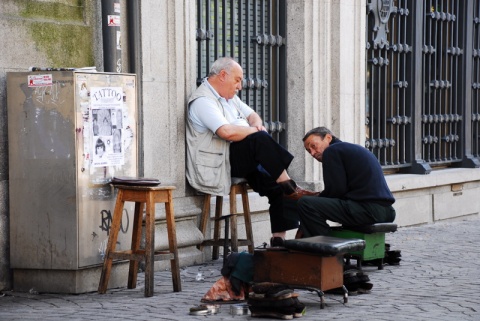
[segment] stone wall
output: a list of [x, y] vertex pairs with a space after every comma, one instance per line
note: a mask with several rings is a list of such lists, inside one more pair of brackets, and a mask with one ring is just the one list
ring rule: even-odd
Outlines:
[[6, 101], [6, 72], [27, 71], [31, 66], [46, 67], [81, 67], [98, 65], [100, 54], [98, 44], [98, 18], [94, 12], [99, 12], [96, 7], [96, 1], [90, 0], [79, 1], [75, 0], [59, 1], [27, 1], [1, 0], [0, 5], [0, 37], [2, 41], [0, 51], [0, 290], [11, 288], [11, 279], [9, 253], [8, 172], [8, 144], [7, 131], [8, 119]]

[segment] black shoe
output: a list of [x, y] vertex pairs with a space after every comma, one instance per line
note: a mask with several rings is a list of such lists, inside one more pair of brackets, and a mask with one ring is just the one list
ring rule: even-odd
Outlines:
[[302, 317], [305, 313], [306, 309], [305, 304], [304, 304], [297, 299], [299, 298], [293, 298], [294, 302], [293, 306], [295, 309], [294, 318], [298, 318]]
[[283, 191], [284, 195], [288, 195], [296, 192], [297, 185], [295, 181], [291, 179], [284, 181], [278, 183], [281, 188]]
[[295, 313], [295, 309], [293, 306], [287, 307], [277, 308], [267, 307], [269, 308], [259, 307], [249, 305], [249, 309], [251, 312], [251, 316], [254, 317], [266, 317], [287, 320], [289, 320], [293, 319]]
[[252, 306], [260, 308], [279, 308], [290, 307], [294, 305], [295, 303], [294, 299], [290, 297], [291, 298], [279, 299], [265, 298], [249, 297], [248, 302], [247, 302], [249, 306]]
[[295, 236], [295, 239], [299, 239], [303, 238], [304, 234], [303, 230], [300, 228], [298, 228]]
[[276, 289], [272, 288], [265, 293], [265, 298], [277, 299], [284, 299], [292, 297], [293, 293], [294, 293], [293, 289], [285, 288], [278, 288]]
[[279, 283], [265, 282], [262, 282], [258, 283], [254, 283], [252, 286], [252, 291], [256, 294], [265, 294], [273, 288], [280, 289], [285, 289], [290, 288], [286, 285], [281, 284]]
[[301, 188], [297, 186], [294, 192], [289, 194], [284, 194], [284, 198], [289, 199], [295, 201], [299, 200], [301, 197], [306, 196], [318, 196], [319, 194], [319, 192], [315, 192], [306, 190]]
[[358, 278], [358, 282], [361, 283], [370, 282], [369, 276], [366, 274], [362, 272], [358, 272], [356, 276]]
[[282, 190], [283, 190], [283, 194], [284, 198], [296, 201], [302, 197], [305, 196], [318, 196], [320, 192], [315, 192], [306, 190], [298, 186], [294, 180], [290, 179], [291, 180], [283, 181], [278, 183]]
[[272, 237], [270, 240], [270, 247], [284, 247], [284, 244], [285, 240], [281, 237]]

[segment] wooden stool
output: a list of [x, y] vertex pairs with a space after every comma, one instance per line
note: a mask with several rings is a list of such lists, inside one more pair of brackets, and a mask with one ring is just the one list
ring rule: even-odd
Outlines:
[[[246, 179], [240, 178], [232, 178], [232, 182], [229, 195], [230, 205], [230, 215], [228, 216], [231, 233], [231, 238], [228, 240], [228, 235], [222, 239], [220, 237], [220, 231], [222, 216], [223, 200], [223, 196], [216, 196], [214, 230], [214, 235], [213, 239], [207, 238], [207, 223], [210, 218], [210, 208], [211, 194], [205, 194], [204, 203], [200, 225], [201, 231], [205, 239], [199, 247], [201, 251], [204, 246], [213, 246], [212, 253], [212, 259], [215, 260], [219, 258], [219, 246], [230, 245], [233, 252], [238, 252], [238, 246], [248, 246], [248, 251], [253, 254], [254, 248], [254, 244], [250, 210], [249, 206], [248, 191], [248, 186]], [[246, 239], [238, 239], [236, 197], [240, 193], [242, 196], [243, 214], [246, 231]]]
[[[101, 276], [98, 289], [98, 292], [102, 294], [106, 292], [110, 275], [113, 259], [130, 260], [128, 283], [128, 289], [136, 288], [138, 265], [140, 261], [145, 260], [145, 297], [153, 296], [154, 280], [154, 261], [169, 259], [171, 262], [171, 268], [173, 284], [173, 288], [175, 292], [181, 291], [181, 284], [179, 266], [172, 192], [176, 188], [173, 186], [147, 186], [113, 185], [118, 189], [118, 193], [105, 257]], [[132, 237], [131, 250], [125, 251], [115, 251], [118, 233], [120, 229], [121, 221], [125, 201], [135, 202], [134, 220]], [[155, 203], [165, 203], [166, 217], [169, 247], [169, 251], [155, 252]], [[143, 208], [146, 203], [145, 230], [145, 250], [140, 249], [140, 244], [142, 232], [142, 228]]]

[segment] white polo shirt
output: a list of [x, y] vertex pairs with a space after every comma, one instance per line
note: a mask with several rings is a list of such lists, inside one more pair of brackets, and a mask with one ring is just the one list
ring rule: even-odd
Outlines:
[[214, 134], [223, 125], [229, 124], [248, 127], [249, 124], [246, 118], [255, 111], [239, 99], [235, 99], [239, 104], [234, 103], [234, 99], [227, 100], [219, 95], [212, 86], [208, 82], [205, 78], [203, 82], [212, 92], [219, 101], [223, 108], [223, 113], [218, 107], [216, 103], [205, 97], [201, 97], [194, 100], [190, 105], [188, 111], [188, 116], [192, 122], [195, 130], [201, 133], [211, 130]]

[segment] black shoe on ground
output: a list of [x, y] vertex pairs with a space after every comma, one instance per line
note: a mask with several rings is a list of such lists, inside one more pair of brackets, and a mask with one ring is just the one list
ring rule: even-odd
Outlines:
[[270, 240], [270, 247], [284, 247], [284, 239], [281, 237], [272, 237]]
[[294, 306], [279, 308], [274, 308], [268, 307], [266, 308], [249, 305], [249, 309], [251, 312], [251, 317], [266, 317], [279, 319], [286, 320], [292, 320], [294, 316], [295, 310]]

